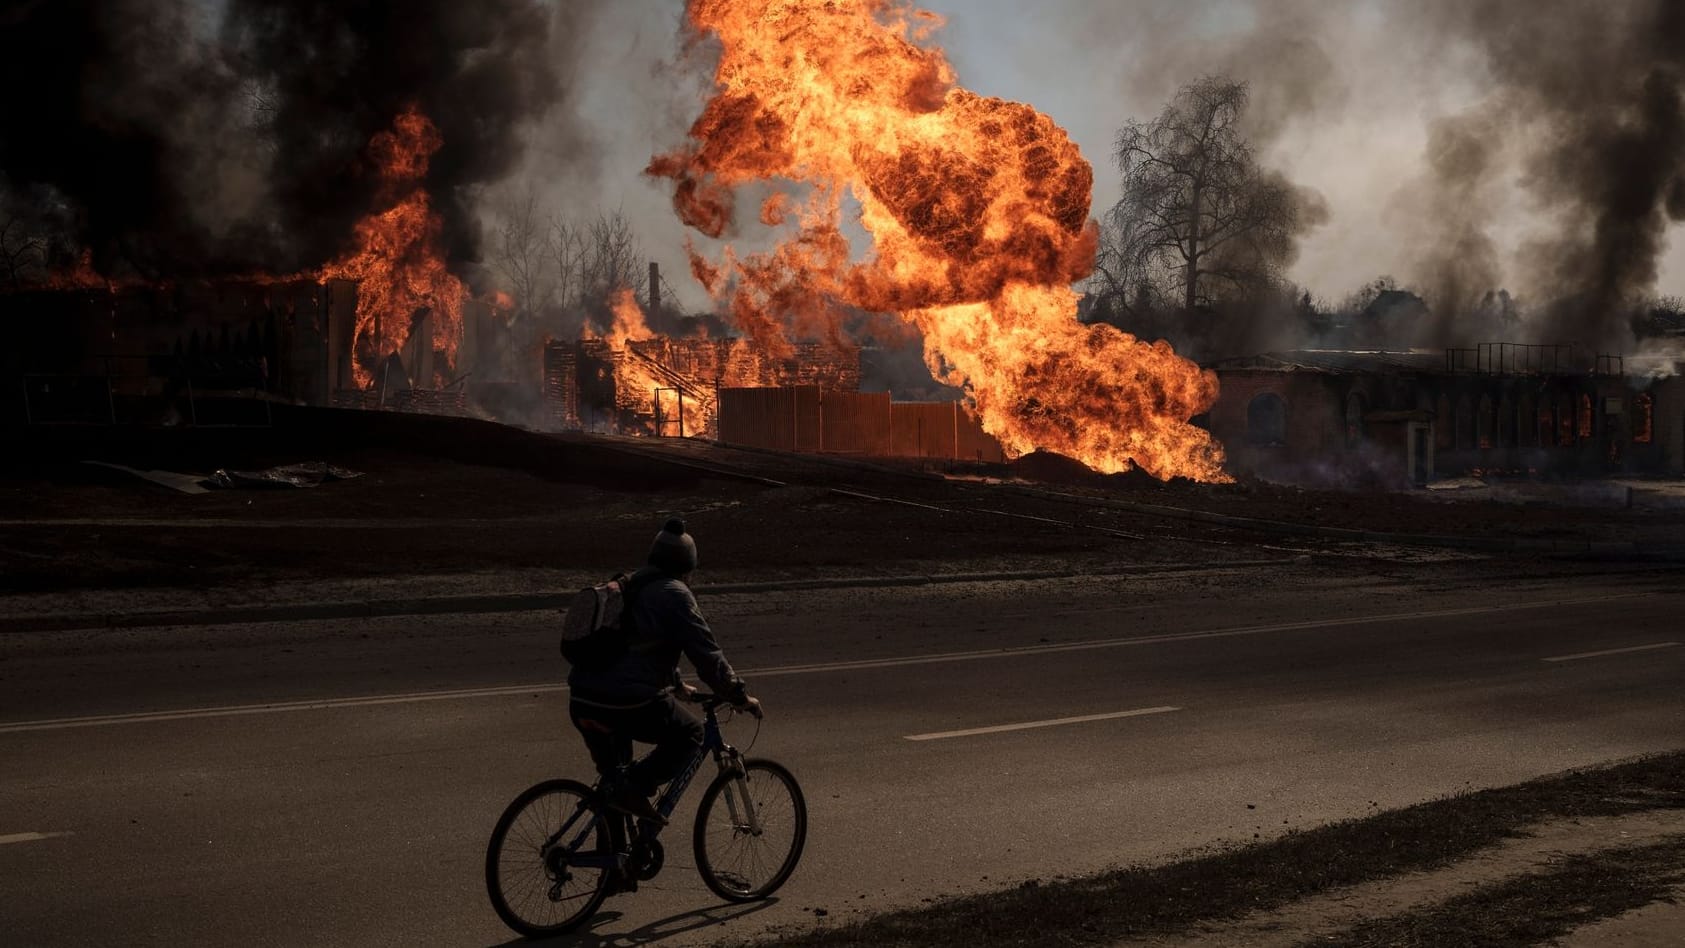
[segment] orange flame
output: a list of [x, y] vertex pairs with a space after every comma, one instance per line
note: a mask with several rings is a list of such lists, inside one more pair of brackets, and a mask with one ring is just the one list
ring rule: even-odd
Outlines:
[[[667, 352], [647, 350], [654, 348], [631, 345], [658, 340], [631, 288], [620, 288], [611, 295], [609, 302], [614, 324], [600, 336], [587, 325], [583, 332], [584, 338], [599, 338], [618, 354], [614, 369], [617, 401], [659, 420], [657, 435], [681, 432], [687, 436], [702, 435], [712, 427], [712, 400], [697, 395], [697, 379], [673, 368]], [[692, 395], [681, 396], [680, 387], [692, 389]]]
[[168, 288], [171, 284], [166, 281], [151, 282], [137, 277], [109, 277], [103, 274], [94, 266], [92, 250], [84, 249], [78, 256], [74, 267], [57, 269], [47, 275], [39, 284], [42, 289], [60, 291], [89, 290], [102, 290], [113, 293], [122, 290], [151, 287], [161, 289]]
[[[943, 51], [928, 41], [942, 20], [901, 0], [689, 0], [686, 20], [694, 33], [718, 38], [717, 91], [691, 129], [689, 146], [653, 160], [648, 173], [676, 181], [675, 206], [684, 222], [711, 237], [722, 236], [735, 219], [735, 187], [778, 178], [810, 184], [811, 194], [799, 209], [780, 199], [764, 203], [757, 214], [765, 224], [794, 221], [797, 231], [771, 252], [740, 258], [729, 250], [717, 266], [692, 252], [692, 270], [713, 294], [726, 295], [739, 326], [764, 345], [786, 348], [789, 333], [834, 334], [843, 306], [899, 313], [924, 334], [927, 362], [940, 378], [963, 387], [984, 426], [1014, 454], [1047, 448], [1109, 473], [1139, 467], [1158, 477], [1225, 481], [1222, 447], [1187, 420], [1208, 410], [1217, 396], [1217, 380], [1161, 343], [1147, 344], [1111, 327], [1078, 324], [1072, 283], [1092, 271], [1098, 230], [1088, 217], [1093, 170], [1061, 127], [1027, 105], [979, 96], [959, 87]], [[856, 262], [839, 225], [845, 192], [860, 202], [861, 222], [873, 238], [873, 255]]]
[[[441, 223], [422, 184], [432, 155], [444, 142], [428, 117], [412, 108], [396, 117], [392, 130], [379, 133], [369, 142], [369, 155], [378, 168], [389, 206], [360, 220], [355, 229], [355, 250], [321, 269], [319, 279], [349, 279], [358, 283], [355, 341], [357, 382], [368, 386], [375, 366], [404, 345], [411, 335], [414, 316], [425, 309], [431, 313], [432, 338], [424, 343], [445, 354], [445, 373], [453, 363], [462, 332], [461, 311], [465, 292], [463, 284], [448, 270], [440, 244]], [[436, 384], [436, 379], [416, 379], [423, 386]]]
[[649, 327], [645, 316], [632, 290], [628, 288], [620, 288], [611, 295], [610, 306], [614, 322], [606, 338], [611, 345], [620, 347], [631, 341], [644, 341], [654, 338], [655, 334]]
[[92, 250], [83, 250], [74, 268], [53, 273], [48, 278], [44, 286], [50, 289], [66, 290], [73, 289], [114, 289], [114, 283], [99, 273], [92, 264]]

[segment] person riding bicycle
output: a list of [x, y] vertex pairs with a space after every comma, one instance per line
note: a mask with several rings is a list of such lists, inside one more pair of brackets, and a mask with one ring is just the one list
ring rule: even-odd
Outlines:
[[[653, 543], [646, 565], [627, 580], [626, 613], [631, 620], [625, 653], [599, 667], [574, 666], [569, 673], [570, 717], [580, 733], [598, 771], [604, 776], [607, 801], [611, 807], [647, 820], [665, 822], [649, 799], [659, 786], [677, 776], [705, 739], [701, 719], [679, 705], [677, 692], [687, 696], [694, 690], [684, 683], [677, 664], [681, 653], [690, 660], [701, 679], [726, 701], [759, 717], [762, 709], [726, 659], [686, 582], [698, 564], [697, 548], [682, 519], [668, 519]], [[621, 770], [631, 756], [633, 741], [656, 745], [648, 754]]]

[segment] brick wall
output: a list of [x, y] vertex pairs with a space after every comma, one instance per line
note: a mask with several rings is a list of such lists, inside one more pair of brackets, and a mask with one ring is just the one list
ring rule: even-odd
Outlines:
[[[1255, 370], [1236, 370], [1222, 373], [1219, 398], [1208, 416], [1209, 429], [1225, 447], [1231, 468], [1244, 473], [1286, 473], [1289, 469], [1314, 464], [1341, 466], [1345, 460], [1346, 446], [1344, 418], [1345, 400], [1330, 382], [1337, 377], [1320, 373]], [[1255, 399], [1268, 395], [1281, 399], [1285, 414], [1284, 439], [1275, 443], [1262, 443], [1250, 430], [1249, 417]]]

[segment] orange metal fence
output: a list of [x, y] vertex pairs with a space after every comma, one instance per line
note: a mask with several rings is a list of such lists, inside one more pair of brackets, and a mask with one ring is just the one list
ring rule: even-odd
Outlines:
[[777, 388], [726, 388], [719, 391], [719, 436], [724, 443], [788, 451], [999, 462], [1005, 461], [1003, 448], [959, 402], [897, 403], [886, 393], [821, 392], [815, 385]]

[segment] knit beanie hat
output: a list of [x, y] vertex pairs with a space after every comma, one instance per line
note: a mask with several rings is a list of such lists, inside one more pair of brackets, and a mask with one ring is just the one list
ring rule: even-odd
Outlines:
[[673, 575], [683, 575], [694, 571], [698, 564], [697, 548], [693, 538], [686, 531], [686, 526], [680, 518], [669, 519], [656, 537], [648, 558], [648, 564]]

